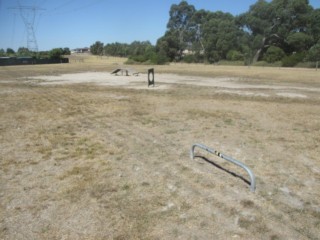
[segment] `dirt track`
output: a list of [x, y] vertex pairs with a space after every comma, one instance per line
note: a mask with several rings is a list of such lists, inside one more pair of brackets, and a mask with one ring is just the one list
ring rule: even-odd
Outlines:
[[[320, 127], [320, 97], [318, 85], [307, 83], [291, 84], [287, 82], [271, 83], [241, 78], [197, 78], [189, 76], [156, 75], [157, 88], [146, 88], [146, 74], [139, 77], [112, 77], [118, 82], [125, 78], [129, 81], [126, 85], [102, 84], [96, 75], [91, 82], [85, 72], [87, 80], [79, 82], [81, 74], [76, 76], [78, 83], [68, 81], [68, 76], [48, 78], [30, 76], [26, 79], [3, 79], [0, 83], [0, 150], [1, 154], [0, 239], [320, 239], [320, 174], [319, 159]], [[249, 186], [240, 176], [249, 179], [245, 172], [214, 156], [198, 151], [196, 160], [190, 160], [189, 153], [191, 145], [197, 142], [208, 145], [247, 164], [255, 173], [257, 180], [257, 189], [255, 193], [249, 192]], [[107, 72], [90, 74], [107, 76]], [[203, 161], [200, 157], [209, 159], [213, 164]], [[50, 80], [50, 84], [43, 84]]]

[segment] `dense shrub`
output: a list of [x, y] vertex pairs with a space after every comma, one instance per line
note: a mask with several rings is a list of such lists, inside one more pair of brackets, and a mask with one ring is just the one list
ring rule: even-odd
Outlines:
[[244, 61], [234, 61], [222, 60], [218, 62], [219, 65], [232, 66], [243, 66], [245, 65]]
[[129, 59], [133, 60], [135, 62], [142, 63], [147, 61], [148, 59], [146, 56], [142, 55], [137, 55], [133, 56], [130, 56]]
[[166, 56], [166, 55], [161, 53], [160, 51], [157, 55], [156, 53], [154, 54], [153, 55], [150, 60], [151, 60], [151, 63], [159, 65], [163, 65], [169, 62], [169, 60]]
[[298, 63], [295, 67], [302, 68], [315, 68], [317, 67], [317, 63], [315, 62], [302, 62]]
[[266, 67], [280, 67], [282, 66], [282, 62], [281, 61], [277, 61], [272, 63], [269, 63], [265, 61], [259, 61], [257, 62], [256, 62], [252, 64], [253, 66]]
[[316, 62], [319, 61], [320, 61], [320, 39], [317, 44], [316, 44], [310, 48], [307, 54], [307, 60]]
[[150, 64], [163, 65], [170, 61], [168, 59], [164, 54], [158, 53], [158, 54], [154, 52], [146, 55], [140, 55], [130, 56], [126, 64]]
[[95, 42], [95, 43], [90, 46], [90, 52], [94, 55], [102, 55], [103, 53], [104, 48], [104, 44], [102, 42], [98, 41]]
[[193, 55], [187, 55], [183, 57], [183, 62], [188, 63], [194, 63], [195, 61], [195, 56]]
[[230, 50], [227, 54], [227, 60], [232, 61], [240, 61], [244, 60], [244, 57], [242, 53], [238, 51], [234, 50]]
[[4, 50], [5, 49], [0, 49], [0, 57], [2, 57], [6, 56], [6, 54]]
[[59, 48], [55, 48], [50, 51], [49, 52], [49, 57], [52, 59], [58, 59], [62, 57], [63, 53], [63, 49]]
[[284, 57], [282, 60], [282, 66], [285, 67], [293, 67], [297, 65], [298, 63], [303, 61], [305, 57], [306, 54], [304, 53], [297, 53], [293, 54], [289, 56]]
[[270, 46], [272, 47], [269, 47], [264, 56], [264, 60], [269, 63], [273, 63], [277, 61], [280, 61], [285, 55], [284, 51], [280, 48], [275, 46]]

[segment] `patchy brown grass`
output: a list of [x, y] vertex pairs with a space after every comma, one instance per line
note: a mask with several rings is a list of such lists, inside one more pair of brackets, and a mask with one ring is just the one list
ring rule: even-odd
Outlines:
[[[160, 91], [131, 89], [91, 85], [38, 85], [19, 78], [37, 75], [112, 69], [119, 61], [109, 62], [105, 59], [92, 59], [83, 63], [73, 62], [68, 65], [0, 67], [0, 239], [232, 239], [318, 239], [320, 234], [320, 193], [319, 145], [320, 141], [319, 96], [312, 94], [306, 99], [292, 99], [281, 97], [249, 97], [238, 95], [217, 93], [215, 88], [186, 85], [178, 85]], [[194, 75], [227, 76], [243, 76], [244, 81], [263, 81], [274, 84], [287, 84], [292, 87], [301, 86], [318, 87], [319, 72], [310, 70], [255, 68], [191, 65], [180, 64], [155, 68], [157, 72], [170, 72]], [[204, 143], [246, 163], [254, 172], [257, 178], [257, 191], [251, 194], [248, 185], [241, 179], [197, 158], [194, 162], [188, 157], [191, 144], [196, 142]], [[246, 173], [222, 160], [198, 150], [196, 154], [205, 157], [227, 170], [247, 178]], [[141, 70], [148, 67], [135, 66]]]

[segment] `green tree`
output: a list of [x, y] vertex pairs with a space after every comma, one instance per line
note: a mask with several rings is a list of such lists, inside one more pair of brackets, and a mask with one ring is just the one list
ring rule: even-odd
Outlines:
[[179, 42], [177, 35], [170, 31], [167, 31], [164, 36], [159, 39], [158, 40], [156, 46], [156, 52], [159, 54], [165, 55], [171, 62], [175, 60], [181, 59], [181, 57]]
[[159, 51], [161, 52], [156, 53], [152, 55], [150, 61], [151, 59], [151, 63], [160, 65], [167, 64], [165, 63], [169, 62], [169, 60], [165, 54], [166, 53]]
[[208, 16], [210, 12], [208, 11], [203, 10], [199, 10], [194, 13], [191, 22], [192, 20], [192, 24], [190, 25], [194, 26], [194, 30], [193, 33], [194, 37], [192, 45], [192, 49], [195, 53], [195, 55], [201, 57], [199, 56], [204, 55], [206, 50], [204, 45], [203, 28], [204, 24], [207, 22]]
[[[249, 11], [239, 16], [237, 21], [244, 31], [248, 31], [254, 38], [256, 40], [260, 38], [260, 44], [253, 44], [255, 52], [254, 61], [256, 61], [260, 59], [270, 46], [275, 46], [279, 47], [285, 51], [285, 53], [289, 55], [296, 51], [295, 45], [298, 39], [304, 38], [308, 42], [303, 46], [299, 45], [299, 51], [306, 50], [310, 45], [309, 40], [313, 37], [310, 37], [310, 17], [313, 10], [308, 0], [272, 0], [270, 3], [264, 0], [258, 0], [255, 4], [250, 7]], [[294, 33], [300, 33], [297, 35]]]
[[53, 59], [58, 59], [62, 57], [63, 53], [63, 49], [61, 48], [55, 48], [50, 51], [49, 52], [49, 57]]
[[37, 56], [36, 54], [37, 58], [49, 58], [50, 56], [49, 55], [49, 51], [41, 51], [37, 52]]
[[231, 50], [229, 51], [228, 51], [226, 59], [232, 61], [239, 61], [244, 60], [244, 57], [242, 53], [236, 50]]
[[282, 60], [283, 57], [285, 57], [285, 55], [284, 51], [280, 48], [275, 46], [270, 46], [272, 47], [269, 47], [264, 56], [264, 60], [269, 63], [274, 63], [274, 62]]
[[104, 50], [103, 49], [105, 55], [114, 56], [123, 57], [127, 57], [129, 53], [129, 48], [130, 48], [128, 44], [116, 42], [115, 43], [107, 44], [105, 45]]
[[208, 13], [205, 21], [202, 25], [202, 35], [205, 52], [204, 54], [207, 61], [211, 62], [215, 62], [221, 59], [227, 59], [227, 53], [232, 49], [238, 49], [238, 37], [241, 36], [240, 31], [235, 24], [234, 18], [231, 14], [227, 13], [219, 12], [215, 12], [213, 13]]
[[1, 48], [0, 51], [0, 57], [2, 57], [6, 56], [5, 50]]
[[287, 42], [292, 49], [294, 51], [295, 51], [299, 52], [308, 50], [313, 44], [313, 37], [305, 33], [301, 32], [292, 32], [294, 33], [290, 33], [286, 39]]
[[318, 40], [319, 38], [320, 40], [320, 8], [313, 10], [309, 17], [310, 23], [310, 32], [314, 39], [314, 44], [316, 44]]
[[282, 66], [285, 67], [292, 67], [296, 66], [299, 62], [301, 62], [305, 59], [306, 55], [304, 52], [299, 52], [301, 53], [292, 53], [291, 55], [287, 56], [285, 56], [282, 60]]
[[152, 47], [152, 44], [148, 41], [141, 41], [143, 42], [137, 41], [133, 41], [129, 46], [129, 55], [135, 56], [144, 55], [147, 49]]
[[317, 62], [317, 67], [318, 65], [319, 60], [320, 62], [320, 39], [317, 44], [313, 45], [309, 50], [307, 56], [307, 60], [315, 62]]
[[63, 55], [70, 55], [71, 53], [70, 49], [68, 47], [64, 47], [66, 48], [63, 48]]
[[28, 48], [24, 47], [20, 47], [17, 52], [17, 55], [20, 56], [31, 56], [32, 54]]
[[169, 13], [170, 17], [167, 26], [167, 30], [163, 37], [158, 39], [156, 46], [156, 53], [160, 52], [168, 57], [171, 61], [178, 60], [182, 60], [184, 50], [191, 50], [192, 56], [188, 55], [185, 60], [189, 62], [203, 59], [209, 62], [215, 62], [221, 59], [239, 59], [243, 58], [246, 64], [264, 59], [270, 62], [281, 59], [282, 56], [286, 59], [283, 61], [289, 65], [296, 64], [296, 61], [301, 60], [310, 47], [315, 45], [320, 37], [320, 9], [313, 9], [309, 4], [308, 0], [258, 0], [251, 6], [248, 11], [236, 17], [230, 14], [221, 12], [213, 12], [202, 10], [197, 11], [194, 6], [190, 5], [185, 1], [172, 5]]
[[182, 54], [185, 49], [192, 44], [194, 38], [195, 32], [195, 27], [192, 20], [193, 15], [196, 11], [194, 6], [187, 3], [187, 1], [181, 1], [178, 5], [174, 4], [171, 6], [169, 14], [170, 16], [167, 26], [167, 28], [170, 33], [171, 41], [175, 41], [175, 43], [170, 45], [175, 46], [176, 50], [176, 54], [175, 58], [182, 59]]
[[130, 54], [129, 59], [130, 59], [136, 62], [144, 63], [163, 64], [167, 61], [167, 60], [160, 51], [158, 54], [156, 51], [156, 47], [152, 45], [149, 41], [145, 41], [139, 42], [140, 41], [135, 41], [130, 44], [129, 49]]
[[259, 60], [263, 52], [273, 41], [278, 39], [280, 37], [275, 33], [275, 29], [278, 24], [278, 18], [271, 18], [272, 12], [271, 4], [264, 0], [258, 0], [255, 4], [251, 5], [248, 12], [240, 15], [237, 19], [238, 24], [241, 26], [244, 31], [248, 31], [252, 35], [253, 39], [252, 49], [255, 53], [253, 59], [253, 63]]
[[104, 44], [102, 42], [98, 41], [97, 41], [92, 45], [90, 47], [90, 52], [94, 55], [103, 55], [103, 50]]
[[6, 51], [6, 55], [8, 56], [12, 56], [16, 53], [15, 52], [12, 48], [7, 48]]

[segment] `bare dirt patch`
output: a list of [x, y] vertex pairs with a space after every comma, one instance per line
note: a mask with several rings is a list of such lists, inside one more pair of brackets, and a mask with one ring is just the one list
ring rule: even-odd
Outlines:
[[[320, 234], [320, 169], [319, 165], [320, 105], [318, 82], [312, 80], [312, 75], [305, 81], [277, 76], [277, 82], [244, 75], [234, 76], [227, 71], [219, 76], [211, 68], [206, 70], [208, 75], [212, 70], [212, 76], [194, 77], [194, 72], [177, 75], [186, 66], [167, 66], [169, 74], [156, 74], [156, 85], [165, 87], [160, 90], [146, 87], [147, 76], [142, 74], [138, 77], [114, 76], [108, 80], [109, 72], [92, 72], [97, 69], [87, 65], [88, 70], [78, 74], [72, 73], [72, 69], [62, 70], [54, 77], [43, 78], [43, 70], [23, 67], [25, 76], [22, 80], [19, 71], [7, 73], [0, 78], [0, 165], [0, 239], [318, 239]], [[249, 186], [238, 174], [248, 179], [245, 172], [220, 159], [199, 150], [195, 155], [209, 159], [222, 168], [216, 167], [198, 158], [192, 161], [189, 156], [190, 146], [196, 142], [206, 144], [247, 164], [254, 172], [257, 178], [257, 189], [255, 193], [249, 192]], [[119, 80], [128, 82], [124, 84], [112, 83]]]
[[[282, 85], [281, 83], [275, 84], [267, 84], [263, 82], [256, 82], [248, 84], [247, 79], [232, 77], [215, 77], [213, 78], [171, 74], [156, 74], [156, 84], [154, 89], [158, 90], [170, 88], [173, 84], [192, 85], [208, 87], [215, 87], [217, 92], [218, 92], [248, 96], [256, 96], [267, 97], [276, 95], [277, 96], [292, 98], [308, 98], [308, 94], [304, 92], [311, 93], [320, 94], [320, 89], [313, 87], [303, 87], [291, 85]], [[84, 84], [88, 83], [109, 86], [114, 86], [137, 89], [148, 89], [147, 82], [148, 74], [141, 74], [138, 76], [113, 75], [108, 72], [87, 72], [83, 73], [65, 74], [53, 76], [43, 76], [31, 77], [30, 82], [34, 82], [41, 81], [38, 83], [46, 85], [51, 84], [51, 85], [62, 84]]]

